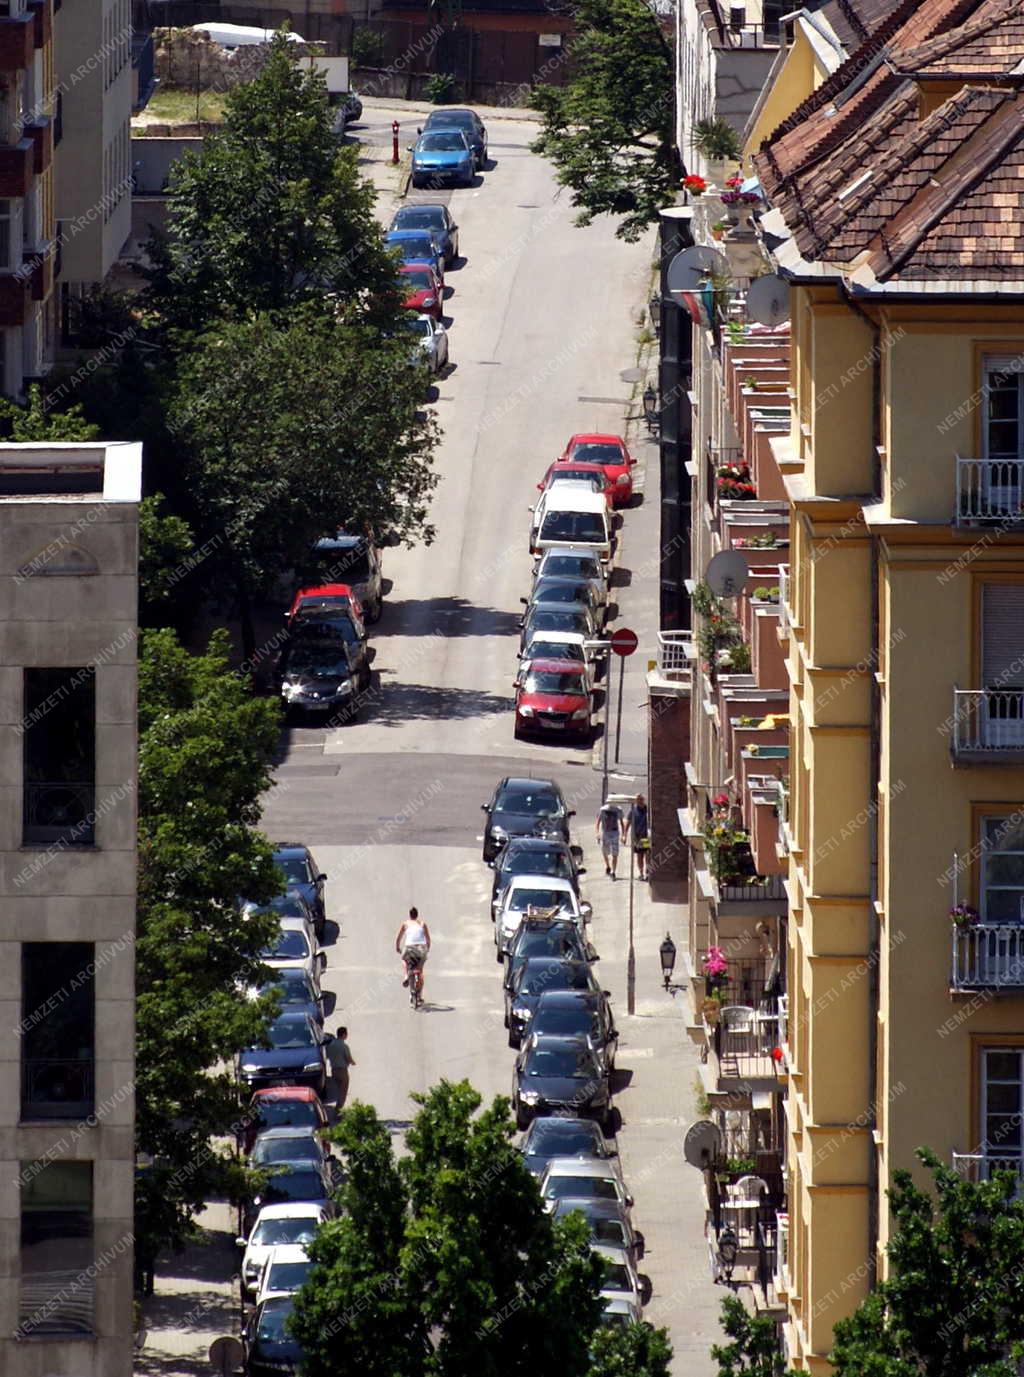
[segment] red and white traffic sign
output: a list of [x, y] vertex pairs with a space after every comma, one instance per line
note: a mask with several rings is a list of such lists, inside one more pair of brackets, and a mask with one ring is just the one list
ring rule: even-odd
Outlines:
[[627, 657], [633, 654], [638, 648], [638, 638], [635, 632], [628, 628], [618, 628], [611, 635], [609, 639], [611, 651], [622, 657]]

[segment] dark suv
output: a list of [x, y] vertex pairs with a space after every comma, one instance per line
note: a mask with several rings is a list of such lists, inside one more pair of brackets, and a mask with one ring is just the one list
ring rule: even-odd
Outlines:
[[514, 837], [534, 836], [569, 844], [569, 821], [576, 813], [568, 809], [561, 791], [556, 783], [549, 779], [505, 777], [501, 780], [489, 802], [480, 806], [488, 816], [483, 838], [483, 860], [490, 865], [504, 845]]

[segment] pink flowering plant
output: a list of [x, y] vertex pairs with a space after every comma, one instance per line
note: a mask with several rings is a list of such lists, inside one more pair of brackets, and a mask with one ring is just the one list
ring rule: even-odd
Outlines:
[[950, 916], [956, 926], [960, 928], [970, 928], [978, 922], [980, 916], [978, 910], [971, 905], [963, 902], [959, 902], [950, 909]]
[[719, 197], [723, 205], [729, 206], [740, 205], [751, 205], [759, 203], [762, 199], [758, 192], [745, 192], [741, 190], [743, 179], [740, 175], [735, 175], [726, 180], [726, 189]]
[[705, 979], [705, 986], [708, 996], [714, 996], [725, 986], [728, 968], [727, 960], [721, 948], [717, 946], [710, 946], [702, 961], [702, 966]]

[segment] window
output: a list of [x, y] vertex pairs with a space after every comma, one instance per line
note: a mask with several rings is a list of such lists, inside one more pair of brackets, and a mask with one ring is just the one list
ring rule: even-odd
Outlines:
[[982, 818], [980, 915], [983, 924], [1024, 925], [1024, 818], [1018, 811], [1008, 815], [988, 816]]
[[22, 944], [21, 1069], [21, 1119], [81, 1119], [92, 1112], [94, 1105], [95, 999], [93, 943], [32, 942]]
[[987, 1177], [993, 1165], [1002, 1160], [1015, 1167], [1020, 1163], [1024, 1146], [1022, 1135], [1022, 1119], [1024, 1075], [1024, 1048], [990, 1048], [981, 1049], [981, 1149], [983, 1173]]
[[92, 1163], [86, 1162], [22, 1162], [20, 1251], [21, 1271], [18, 1336], [91, 1335], [94, 1327], [93, 1208]]
[[985, 458], [996, 460], [1024, 460], [1024, 355], [1008, 355], [985, 358], [983, 391], [986, 399], [985, 421], [983, 438]]
[[23, 810], [23, 843], [34, 844], [58, 842], [64, 845], [93, 845], [95, 838], [95, 667], [30, 669], [24, 671], [23, 757], [24, 761]]
[[985, 582], [982, 586], [982, 603], [981, 688], [986, 691], [980, 706], [981, 719], [977, 725], [985, 748], [992, 749], [1024, 747], [1024, 584], [1001, 584]]

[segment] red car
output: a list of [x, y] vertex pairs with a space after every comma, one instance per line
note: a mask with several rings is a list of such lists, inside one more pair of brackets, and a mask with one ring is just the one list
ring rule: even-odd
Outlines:
[[539, 491], [543, 491], [551, 485], [557, 474], [570, 481], [575, 477], [584, 480], [591, 477], [599, 479], [602, 483], [609, 506], [613, 504], [615, 489], [614, 480], [609, 480], [602, 465], [591, 463], [581, 463], [573, 461], [557, 460], [550, 465], [542, 482], [537, 485]]
[[327, 1127], [328, 1121], [324, 1106], [315, 1090], [305, 1086], [280, 1086], [258, 1090], [253, 1094], [248, 1111], [239, 1129], [243, 1153], [250, 1153], [259, 1133], [267, 1129], [289, 1126], [306, 1127], [315, 1132]]
[[326, 611], [331, 609], [348, 611], [359, 635], [365, 636], [363, 613], [361, 603], [349, 584], [325, 584], [300, 588], [296, 593], [285, 619], [289, 624], [298, 612]]
[[631, 469], [638, 462], [630, 454], [623, 440], [619, 436], [597, 433], [581, 433], [571, 437], [558, 462], [574, 461], [579, 463], [598, 464], [603, 468], [607, 478], [614, 488], [612, 503], [616, 507], [626, 505], [630, 500], [633, 492]]
[[529, 670], [516, 684], [515, 717], [515, 737], [533, 734], [563, 738], [569, 735], [585, 740], [590, 739], [592, 702], [590, 687], [585, 667], [562, 660], [538, 659], [530, 663]]
[[427, 265], [405, 264], [400, 269], [402, 284], [408, 293], [404, 303], [405, 307], [420, 314], [428, 314], [441, 324], [443, 312], [443, 284], [432, 268]]

